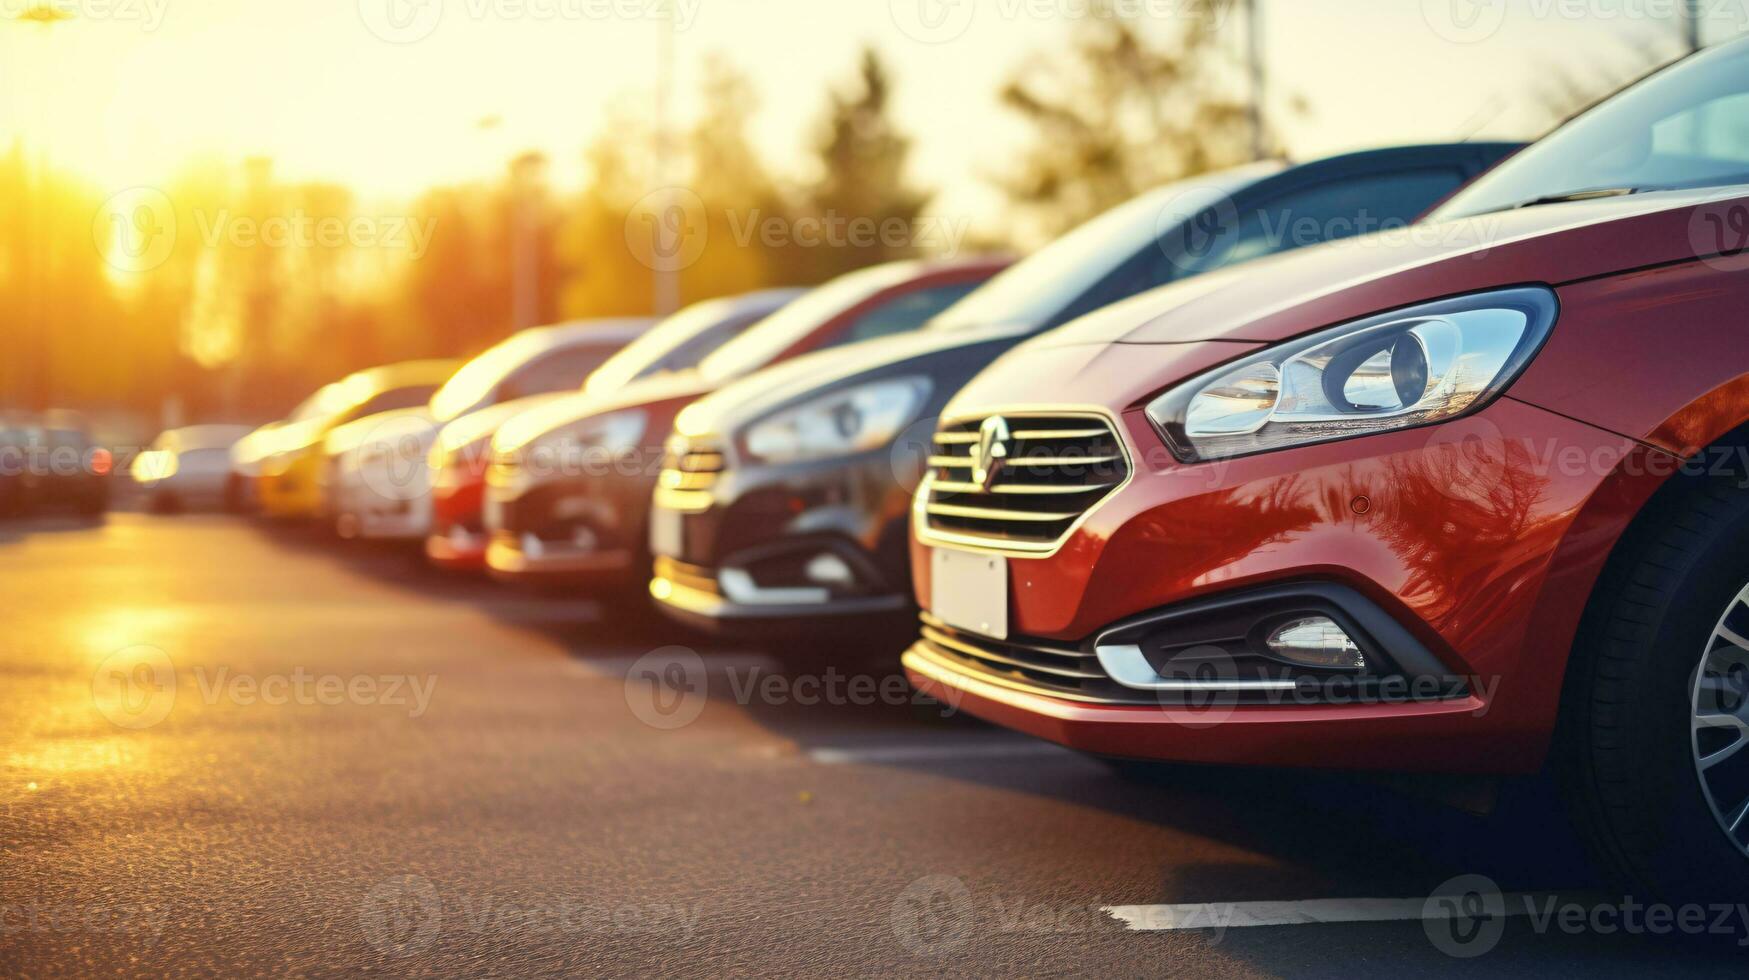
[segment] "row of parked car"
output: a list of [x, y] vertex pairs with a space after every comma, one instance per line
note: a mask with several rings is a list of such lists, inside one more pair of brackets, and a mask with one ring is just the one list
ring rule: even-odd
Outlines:
[[345, 378], [236, 446], [231, 487], [271, 515], [321, 518], [348, 536], [421, 537], [434, 563], [582, 593], [632, 589], [684, 624], [738, 636], [785, 635], [823, 662], [897, 618], [910, 624], [903, 666], [915, 685], [976, 715], [1107, 758], [1560, 776], [1581, 833], [1608, 870], [1667, 899], [1740, 900], [1749, 890], [1749, 434], [1749, 255], [1749, 46], [1704, 51], [1627, 88], [1529, 147], [1473, 143], [1366, 151], [1305, 164], [1259, 163], [1159, 188], [1113, 210], [1024, 259], [911, 262], [869, 268], [808, 291], [771, 291], [701, 303], [656, 324], [595, 322], [522, 333], [465, 365], [418, 361]]
[[84, 419], [73, 411], [51, 411], [43, 413], [0, 413], [0, 517], [16, 517], [48, 510], [70, 512], [89, 517], [104, 513], [109, 501], [109, 478], [114, 462], [111, 451], [94, 440]]

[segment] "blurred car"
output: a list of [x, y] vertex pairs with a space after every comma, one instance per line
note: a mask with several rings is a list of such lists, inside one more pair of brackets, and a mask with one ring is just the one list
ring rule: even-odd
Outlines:
[[73, 412], [55, 409], [34, 420], [16, 420], [8, 429], [15, 444], [11, 447], [18, 462], [17, 480], [10, 490], [18, 513], [32, 513], [44, 510], [70, 510], [85, 516], [101, 515], [108, 507], [113, 456], [110, 450], [98, 444], [80, 415]]
[[1749, 352], [1741, 315], [1749, 296], [1749, 142], [1738, 124], [1749, 84], [1749, 42], [1693, 54], [1590, 109], [1462, 191], [1429, 217], [1437, 233], [1366, 249], [1325, 246], [1140, 296], [1014, 350], [958, 393], [945, 410], [929, 477], [915, 498], [913, 555], [923, 634], [903, 657], [914, 684], [978, 716], [1097, 754], [1177, 761], [1514, 774], [1552, 764], [1591, 852], [1635, 894], [1680, 907], [1749, 899]]
[[641, 591], [648, 579], [647, 516], [665, 441], [678, 411], [720, 385], [773, 363], [814, 351], [914, 329], [1006, 266], [1008, 260], [975, 260], [889, 263], [840, 276], [789, 303], [704, 358], [694, 370], [662, 373], [611, 388], [607, 385], [521, 415], [502, 426], [493, 441], [493, 460], [487, 476], [485, 523], [490, 539], [487, 552], [488, 569], [499, 578], [519, 582], [586, 581]]
[[576, 389], [588, 375], [651, 326], [650, 318], [618, 318], [580, 321], [520, 331], [466, 363], [438, 389], [427, 404], [358, 418], [331, 431], [325, 439], [322, 487], [325, 517], [341, 537], [424, 540], [432, 526], [431, 480], [426, 461], [440, 427], [476, 411], [550, 392]]
[[251, 431], [248, 426], [215, 424], [167, 430], [160, 434], [149, 449], [135, 456], [129, 467], [129, 475], [154, 512], [173, 512], [193, 507], [215, 507], [224, 504], [232, 465], [231, 453], [234, 445]]
[[246, 513], [257, 508], [257, 491], [263, 463], [275, 452], [275, 435], [290, 424], [301, 423], [337, 410], [343, 402], [342, 388], [338, 381], [323, 386], [295, 407], [286, 417], [263, 424], [236, 442], [230, 450], [231, 469], [225, 493], [225, 509], [238, 513]]
[[0, 413], [0, 518], [20, 515], [24, 508], [24, 479], [30, 433], [35, 424], [26, 416], [14, 413]]
[[1161, 187], [1098, 217], [1012, 267], [919, 332], [858, 349], [803, 357], [725, 387], [682, 412], [653, 506], [651, 529], [656, 561], [651, 590], [663, 611], [697, 628], [747, 634], [802, 633], [835, 623], [864, 635], [880, 624], [903, 627], [911, 621], [907, 540], [911, 493], [923, 475], [934, 419], [952, 394], [992, 359], [1025, 338], [1163, 282], [1185, 280], [1253, 258], [1376, 227], [1399, 228], [1517, 146], [1503, 143], [1404, 147], [1349, 154], [1295, 166], [1264, 162]]
[[[425, 548], [433, 563], [451, 569], [476, 570], [484, 567], [487, 540], [483, 522], [483, 493], [492, 437], [503, 423], [516, 415], [556, 399], [559, 395], [539, 395], [501, 403], [460, 416], [442, 427], [432, 447], [428, 463], [432, 486], [433, 523]], [[800, 295], [802, 290], [772, 289], [696, 303], [659, 322], [589, 375], [582, 390], [599, 395], [652, 375], [690, 370], [722, 344]]]
[[257, 506], [264, 515], [276, 518], [308, 518], [318, 516], [323, 504], [318, 481], [324, 460], [323, 449], [327, 434], [336, 427], [370, 415], [425, 404], [463, 362], [439, 359], [402, 362], [356, 372], [329, 388], [324, 388], [303, 418], [277, 427], [265, 438], [269, 449], [260, 462], [256, 486]]

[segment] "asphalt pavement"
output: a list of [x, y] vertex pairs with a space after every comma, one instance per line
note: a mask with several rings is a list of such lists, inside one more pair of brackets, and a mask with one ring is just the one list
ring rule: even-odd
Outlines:
[[408, 548], [337, 543], [311, 530], [222, 517], [119, 514], [92, 523], [54, 517], [0, 526], [0, 973], [10, 976], [223, 974], [441, 976], [892, 975], [1303, 976], [1579, 973], [1594, 977], [1741, 970], [1749, 952], [1728, 941], [1677, 940], [1591, 879], [1558, 811], [1530, 799], [1483, 818], [1431, 799], [1438, 785], [1338, 774], [1174, 768], [1137, 776], [915, 700], [892, 664], [829, 648], [784, 657], [722, 646], [582, 597], [524, 595], [473, 577], [437, 573]]

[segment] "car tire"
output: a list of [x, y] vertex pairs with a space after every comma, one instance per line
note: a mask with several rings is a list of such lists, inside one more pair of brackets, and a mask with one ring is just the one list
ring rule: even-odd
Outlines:
[[[1741, 842], [1749, 836], [1749, 818], [1734, 844], [1715, 811], [1715, 793], [1701, 771], [1696, 721], [1700, 706], [1694, 680], [1716, 643], [1715, 631], [1724, 615], [1749, 616], [1749, 494], [1732, 483], [1711, 481], [1683, 490], [1628, 536], [1596, 590], [1570, 671], [1560, 742], [1560, 776], [1578, 828], [1588, 847], [1617, 885], [1673, 905], [1749, 900], [1749, 856]], [[1749, 745], [1735, 761], [1749, 767]], [[1749, 729], [1737, 734], [1749, 742]]]

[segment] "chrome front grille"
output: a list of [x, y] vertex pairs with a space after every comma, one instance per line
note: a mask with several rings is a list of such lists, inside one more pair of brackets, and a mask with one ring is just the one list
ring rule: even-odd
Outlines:
[[920, 492], [919, 506], [928, 535], [948, 543], [963, 543], [1017, 551], [1048, 551], [1058, 546], [1077, 520], [1127, 478], [1130, 464], [1121, 441], [1108, 418], [1092, 413], [1016, 413], [946, 422], [937, 431], [928, 464], [928, 476]]
[[693, 446], [676, 441], [666, 446], [658, 486], [668, 490], [684, 492], [707, 491], [713, 487], [726, 464], [724, 454], [717, 450]]

